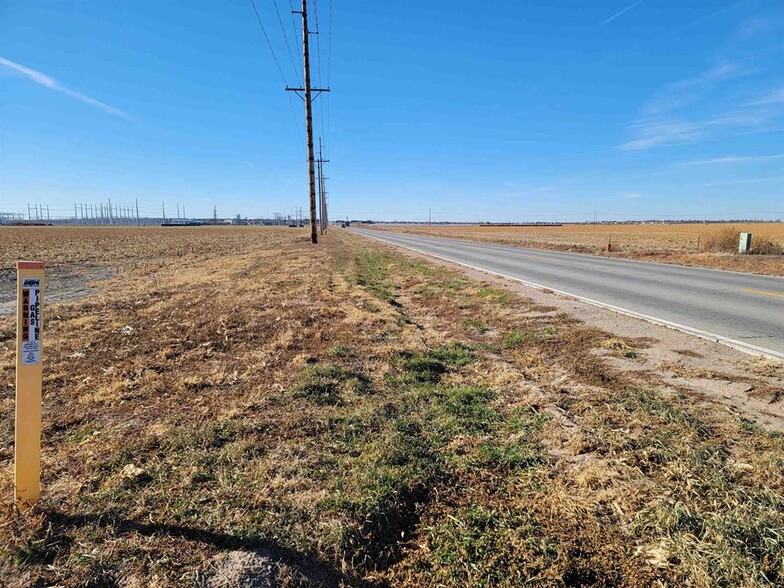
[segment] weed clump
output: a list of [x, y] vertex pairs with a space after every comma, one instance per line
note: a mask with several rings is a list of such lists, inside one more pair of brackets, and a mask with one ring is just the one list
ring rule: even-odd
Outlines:
[[468, 387], [466, 388], [448, 388], [439, 392], [440, 401], [444, 408], [446, 413], [454, 419], [461, 430], [471, 433], [480, 433], [489, 431], [500, 418], [499, 413], [488, 405], [495, 397], [495, 393], [488, 389], [480, 387]]
[[713, 252], [733, 252], [737, 251], [739, 242], [740, 232], [736, 227], [732, 226], [718, 228], [705, 234], [702, 240], [702, 246], [703, 250]]
[[364, 287], [377, 298], [390, 303], [394, 301], [394, 285], [390, 282], [389, 267], [390, 257], [381, 253], [363, 249], [355, 255], [356, 279], [357, 285]]
[[404, 379], [417, 383], [429, 383], [434, 384], [440, 382], [442, 378], [451, 368], [465, 366], [473, 360], [473, 351], [469, 347], [459, 343], [448, 343], [448, 344], [422, 352], [408, 352], [402, 353], [402, 368], [404, 372]]
[[[737, 253], [738, 251], [741, 230], [733, 226], [729, 226], [716, 229], [706, 234], [703, 239], [702, 246], [705, 251], [714, 252]], [[752, 240], [752, 246], [749, 253], [760, 255], [784, 255], [784, 248], [781, 243], [763, 234], [762, 235], [754, 234]]]
[[751, 254], [764, 255], [784, 255], [784, 246], [765, 236], [760, 236], [752, 239], [752, 246], [750, 252]]
[[501, 340], [501, 346], [506, 349], [514, 349], [539, 342], [542, 338], [539, 334], [525, 331], [513, 331], [504, 335]]
[[302, 371], [293, 389], [295, 397], [307, 399], [321, 405], [339, 405], [344, 399], [344, 393], [351, 391], [360, 394], [368, 394], [371, 390], [370, 380], [365, 376], [346, 369], [336, 364], [310, 366]]

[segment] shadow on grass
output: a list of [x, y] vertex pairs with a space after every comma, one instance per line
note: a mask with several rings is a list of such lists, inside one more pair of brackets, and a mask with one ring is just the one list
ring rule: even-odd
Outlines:
[[343, 585], [362, 586], [366, 584], [345, 574], [327, 562], [281, 545], [274, 540], [262, 538], [244, 538], [222, 533], [179, 525], [143, 523], [127, 519], [119, 513], [111, 510], [100, 513], [78, 514], [67, 514], [47, 509], [44, 513], [56, 537], [70, 528], [79, 528], [88, 526], [110, 529], [118, 536], [134, 533], [149, 537], [164, 535], [209, 545], [224, 550], [263, 550], [268, 552], [272, 558], [297, 573], [308, 586], [325, 587], [337, 587]]

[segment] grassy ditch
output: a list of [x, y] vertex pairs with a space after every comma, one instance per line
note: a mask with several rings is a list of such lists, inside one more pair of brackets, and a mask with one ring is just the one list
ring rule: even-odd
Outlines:
[[[728, 586], [769, 587], [784, 583], [784, 437], [755, 427], [741, 414], [666, 386], [656, 374], [622, 371], [614, 360], [645, 352], [645, 341], [620, 339], [509, 292], [398, 254], [345, 232], [331, 231], [315, 249], [296, 230], [246, 233], [250, 241], [218, 258], [164, 259], [165, 280], [144, 264], [105, 284], [107, 294], [54, 307], [50, 320], [44, 419], [44, 499], [32, 510], [20, 512], [5, 501], [0, 512], [0, 584], [11, 586], [198, 586], [218, 573], [216, 556], [231, 550], [263, 550], [273, 559], [275, 586]], [[10, 318], [2, 321], [2, 427], [0, 431], [0, 494], [11, 495], [13, 361]]]

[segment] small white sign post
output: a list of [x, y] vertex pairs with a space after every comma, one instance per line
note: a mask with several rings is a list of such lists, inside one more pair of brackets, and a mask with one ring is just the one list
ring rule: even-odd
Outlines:
[[739, 253], [748, 253], [751, 248], [751, 242], [752, 234], [744, 232], [740, 234]]

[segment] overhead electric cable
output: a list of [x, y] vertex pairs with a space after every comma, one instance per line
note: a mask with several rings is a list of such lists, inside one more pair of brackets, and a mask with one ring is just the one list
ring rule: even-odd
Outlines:
[[255, 14], [260, 27], [262, 31], [268, 46], [271, 54], [281, 76], [285, 85], [288, 85], [285, 76], [278, 60], [276, 56], [272, 45], [266, 30], [263, 24], [255, 4], [254, 0], [250, 0]]
[[[284, 86], [288, 87], [285, 75], [276, 56], [269, 37], [258, 12], [254, 0], [250, 0], [252, 6], [258, 22], [268, 46], [269, 49], [275, 63], [283, 81]], [[293, 104], [293, 102], [290, 95], [288, 95], [288, 99], [297, 130], [298, 134], [302, 134], [298, 119]]]
[[301, 86], [299, 73], [293, 57], [293, 53], [291, 49], [285, 29], [283, 24], [278, 5], [277, 4], [277, 0], [273, 0], [273, 2], [276, 12], [283, 36], [294, 72], [295, 78]]

